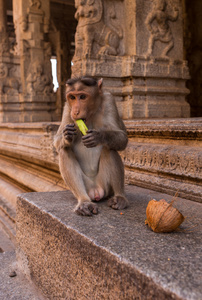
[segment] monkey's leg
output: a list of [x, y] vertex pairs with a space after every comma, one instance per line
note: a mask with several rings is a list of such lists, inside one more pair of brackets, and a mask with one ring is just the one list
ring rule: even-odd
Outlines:
[[87, 179], [80, 166], [72, 150], [68, 149], [61, 149], [59, 153], [59, 161], [60, 171], [63, 178], [65, 182], [69, 187], [72, 192], [77, 199], [78, 200], [78, 204], [75, 209], [75, 212], [80, 215], [92, 216], [90, 215], [95, 214], [99, 213], [98, 212], [98, 209], [96, 204], [91, 202], [91, 200], [87, 193], [85, 183], [84, 185], [84, 180], [87, 181]]
[[108, 201], [108, 205], [114, 209], [122, 209], [127, 207], [128, 205], [128, 201], [125, 196], [124, 193], [124, 167], [121, 159], [119, 155], [116, 151], [110, 150], [103, 150], [100, 160], [99, 171], [96, 182], [97, 182], [97, 185], [103, 187], [105, 194], [105, 196], [112, 196]]

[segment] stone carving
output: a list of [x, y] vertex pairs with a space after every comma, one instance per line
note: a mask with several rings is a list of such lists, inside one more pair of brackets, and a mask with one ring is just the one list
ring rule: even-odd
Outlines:
[[1, 63], [0, 66], [0, 77], [1, 81], [2, 79], [7, 77], [8, 75], [8, 67], [4, 64]]
[[41, 1], [39, 0], [30, 0], [30, 7], [32, 7], [38, 9], [41, 7]]
[[171, 7], [172, 11], [168, 10], [167, 8], [168, 4], [167, 0], [155, 0], [154, 8], [153, 9], [149, 14], [146, 20], [146, 25], [151, 34], [149, 40], [147, 55], [152, 55], [153, 50], [155, 42], [158, 41], [167, 44], [162, 52], [160, 56], [162, 57], [166, 57], [167, 58], [168, 53], [174, 46], [174, 41], [171, 29], [169, 25], [169, 21], [173, 22], [177, 20], [179, 13], [179, 11], [177, 7], [173, 5]]
[[25, 31], [27, 31], [28, 27], [28, 15], [24, 15], [26, 16], [23, 16], [21, 22], [22, 26], [22, 30]]
[[[77, 32], [76, 30], [75, 41], [76, 46], [75, 57], [82, 57], [82, 55], [90, 54], [94, 54], [93, 46], [95, 42], [99, 47], [98, 54], [115, 55], [114, 56], [118, 54], [118, 49], [122, 35], [122, 31], [117, 27], [116, 29], [113, 25], [109, 27], [104, 21], [103, 12], [103, 4], [101, 0], [76, 0], [75, 3], [76, 9], [75, 17], [78, 21]], [[111, 17], [115, 18], [115, 11]]]
[[19, 87], [19, 82], [16, 78], [12, 77], [9, 77], [9, 72], [8, 67], [4, 64], [0, 64], [0, 93], [3, 94], [7, 94], [12, 95], [17, 93], [18, 95]]
[[29, 42], [26, 40], [22, 40], [23, 51], [24, 55], [28, 55], [27, 56], [31, 54], [29, 52], [31, 47]]
[[198, 148], [191, 147], [187, 147], [185, 150], [185, 147], [166, 146], [160, 145], [151, 145], [135, 144], [129, 145], [122, 155], [125, 165], [131, 168], [143, 169], [153, 171], [165, 173], [172, 173], [181, 176], [181, 175], [202, 178], [202, 163], [201, 159], [202, 155]]
[[2, 40], [0, 36], [1, 41], [0, 44], [0, 55], [8, 54], [8, 53], [10, 49], [9, 48], [9, 44], [8, 39], [7, 37], [3, 37]]
[[27, 90], [28, 94], [36, 95], [39, 94], [48, 94], [52, 93], [53, 89], [53, 85], [50, 78], [45, 74], [44, 73], [44, 69], [42, 63], [38, 62], [35, 62], [33, 65], [31, 72], [28, 75], [26, 80], [27, 82]]

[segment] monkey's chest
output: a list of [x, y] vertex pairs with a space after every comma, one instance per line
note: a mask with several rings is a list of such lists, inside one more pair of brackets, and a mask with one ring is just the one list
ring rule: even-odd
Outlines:
[[98, 172], [99, 166], [100, 157], [102, 149], [102, 146], [99, 146], [91, 148], [87, 148], [81, 143], [79, 143], [75, 145], [73, 150], [78, 161], [80, 165], [82, 170], [85, 174], [86, 176], [90, 177], [94, 177], [96, 176]]

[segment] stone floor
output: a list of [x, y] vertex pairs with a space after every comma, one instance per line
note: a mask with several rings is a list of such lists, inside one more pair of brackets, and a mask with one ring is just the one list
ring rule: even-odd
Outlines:
[[0, 228], [0, 300], [42, 300], [44, 299], [33, 285], [20, 271], [17, 266], [16, 259], [15, 250], [15, 246], [8, 236], [2, 228]]

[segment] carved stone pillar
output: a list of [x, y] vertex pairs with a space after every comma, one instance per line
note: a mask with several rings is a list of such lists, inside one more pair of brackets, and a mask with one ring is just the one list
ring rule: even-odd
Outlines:
[[51, 68], [51, 64], [50, 60], [52, 51], [50, 43], [47, 39], [47, 34], [49, 30], [50, 6], [49, 0], [40, 1], [42, 0], [13, 0], [13, 6], [15, 29], [16, 27], [17, 52], [20, 57], [22, 90], [20, 96], [21, 110], [22, 112], [19, 121], [26, 122], [51, 121], [55, 119], [55, 103], [56, 99], [53, 93], [53, 89]]
[[10, 48], [8, 35], [7, 28], [7, 14], [6, 12], [7, 8], [6, 4], [7, 0], [0, 0], [0, 122], [10, 122], [14, 120], [16, 116], [11, 116], [13, 111], [18, 106], [19, 98], [19, 90], [20, 86], [19, 81], [19, 62], [17, 58], [10, 54]]
[[73, 75], [84, 75], [85, 74], [104, 78], [105, 88], [112, 92], [115, 97], [121, 115], [124, 119], [141, 118], [184, 117], [189, 117], [190, 113], [190, 108], [188, 103], [186, 102], [185, 97], [189, 92], [185, 87], [185, 83], [189, 76], [187, 64], [183, 59], [182, 3], [178, 0], [156, 0], [152, 1], [148, 0], [113, 0], [109, 1], [105, 0], [76, 0], [75, 5], [77, 10], [75, 16], [78, 22], [75, 40], [76, 49], [72, 69]]

